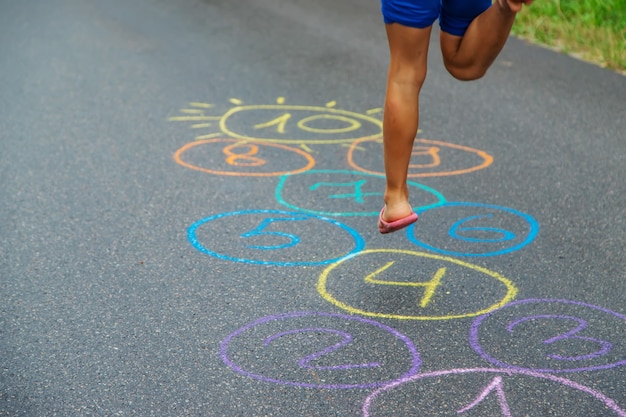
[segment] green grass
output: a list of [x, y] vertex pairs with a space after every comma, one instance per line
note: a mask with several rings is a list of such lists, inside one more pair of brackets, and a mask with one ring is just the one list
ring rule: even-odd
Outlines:
[[519, 13], [512, 31], [514, 35], [561, 50], [579, 57], [622, 72], [626, 71], [626, 0], [535, 0], [531, 6], [525, 8]]

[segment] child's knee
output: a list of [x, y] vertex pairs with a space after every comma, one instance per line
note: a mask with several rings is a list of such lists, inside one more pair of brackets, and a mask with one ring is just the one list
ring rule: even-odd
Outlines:
[[420, 90], [425, 82], [427, 70], [426, 67], [415, 67], [412, 65], [407, 65], [401, 70], [391, 71], [389, 75], [389, 82], [398, 86]]
[[489, 68], [481, 65], [474, 65], [463, 67], [459, 67], [449, 63], [444, 63], [447, 70], [452, 76], [458, 80], [463, 81], [471, 81], [476, 80], [482, 78], [486, 73]]

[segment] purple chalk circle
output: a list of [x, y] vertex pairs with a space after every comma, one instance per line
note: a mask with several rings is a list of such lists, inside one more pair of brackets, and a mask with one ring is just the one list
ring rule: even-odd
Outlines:
[[[376, 389], [364, 400], [363, 417], [374, 417], [407, 415], [424, 417], [441, 416], [497, 415], [504, 417], [510, 417], [527, 415], [540, 416], [546, 415], [575, 416], [581, 415], [626, 417], [626, 412], [613, 400], [602, 393], [568, 379], [549, 374], [525, 370], [481, 368], [444, 370], [418, 374], [398, 380]], [[529, 382], [533, 385], [533, 399], [527, 398], [525, 394], [530, 387]], [[518, 383], [520, 379], [527, 379], [522, 384]], [[420, 384], [416, 389], [410, 384]], [[410, 396], [407, 391], [417, 393]]]
[[328, 389], [373, 388], [417, 374], [420, 364], [420, 359], [416, 348], [409, 338], [390, 327], [373, 320], [345, 315], [321, 312], [296, 312], [264, 317], [246, 325], [235, 331], [223, 340], [220, 347], [220, 355], [224, 363], [240, 374], [261, 381], [284, 385]]
[[545, 299], [527, 299], [510, 303], [499, 309], [475, 318], [470, 330], [469, 341], [473, 349], [484, 359], [500, 367], [509, 369], [556, 373], [602, 370], [626, 365], [626, 316], [602, 307], [577, 301]]

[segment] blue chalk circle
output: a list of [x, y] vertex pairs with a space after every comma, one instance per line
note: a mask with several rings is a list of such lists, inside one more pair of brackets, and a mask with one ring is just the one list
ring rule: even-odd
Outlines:
[[[237, 262], [261, 265], [292, 266], [304, 266], [323, 265], [337, 262], [362, 250], [366, 246], [363, 238], [353, 229], [335, 220], [312, 214], [274, 210], [244, 210], [217, 214], [197, 221], [188, 228], [187, 235], [189, 241], [195, 249], [205, 254], [221, 259]], [[327, 245], [319, 245], [319, 238], [330, 243]]]
[[[532, 216], [511, 208], [487, 204], [464, 202], [450, 202], [418, 211], [421, 218], [419, 222], [408, 227], [406, 232], [409, 240], [417, 246], [439, 254], [468, 257], [482, 257], [502, 255], [516, 251], [531, 243], [536, 237], [539, 231], [539, 224]], [[436, 213], [425, 214], [428, 210], [439, 209]]]

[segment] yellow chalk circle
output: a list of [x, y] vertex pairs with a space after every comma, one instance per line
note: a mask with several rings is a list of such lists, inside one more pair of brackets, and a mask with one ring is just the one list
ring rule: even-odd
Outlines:
[[[407, 320], [446, 320], [472, 317], [487, 313], [503, 306], [514, 299], [518, 291], [512, 281], [495, 272], [482, 267], [449, 257], [413, 251], [390, 249], [376, 249], [363, 251], [330, 265], [321, 274], [316, 288], [324, 299], [350, 313], [373, 317]], [[399, 263], [406, 260], [406, 255], [419, 258], [437, 266], [425, 265], [421, 262]], [[402, 309], [403, 313], [383, 311], [391, 304], [391, 308]], [[359, 258], [359, 265], [340, 267], [350, 262], [355, 262]], [[382, 254], [387, 259], [383, 261], [375, 254]], [[373, 255], [371, 260], [362, 260], [369, 255]], [[405, 259], [393, 260], [394, 257]], [[410, 306], [405, 302], [410, 299]], [[468, 308], [467, 303], [474, 304]], [[335, 289], [330, 291], [329, 285]], [[370, 304], [369, 308], [362, 305]], [[342, 285], [344, 290], [338, 290]]]

